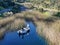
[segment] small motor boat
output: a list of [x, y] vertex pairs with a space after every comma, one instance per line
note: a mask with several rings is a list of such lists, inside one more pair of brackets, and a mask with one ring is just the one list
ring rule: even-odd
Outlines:
[[29, 24], [28, 23], [26, 27], [22, 29], [17, 31], [18, 34], [21, 35], [27, 34], [30, 30]]

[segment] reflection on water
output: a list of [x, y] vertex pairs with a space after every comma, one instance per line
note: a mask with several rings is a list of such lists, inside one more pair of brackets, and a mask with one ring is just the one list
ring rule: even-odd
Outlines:
[[30, 26], [30, 32], [26, 33], [28, 34], [20, 35], [20, 36], [16, 33], [18, 32], [10, 32], [6, 33], [6, 35], [3, 41], [2, 39], [0, 42], [0, 45], [47, 45], [47, 44], [44, 39], [38, 36], [36, 32], [36, 29], [32, 22], [28, 22]]

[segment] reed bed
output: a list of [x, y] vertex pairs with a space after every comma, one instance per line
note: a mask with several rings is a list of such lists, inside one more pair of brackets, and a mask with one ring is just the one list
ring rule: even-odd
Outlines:
[[[26, 11], [25, 12], [24, 11], [20, 13], [14, 14], [14, 16], [8, 17], [0, 20], [0, 27], [1, 25], [5, 25], [5, 26], [3, 26], [0, 28], [0, 38], [4, 34], [5, 31], [13, 31], [18, 29], [21, 29], [22, 27], [24, 27], [24, 24], [25, 24], [25, 19], [28, 19], [28, 20], [33, 20], [37, 28], [36, 28], [36, 30], [40, 36], [45, 37], [46, 40], [46, 39], [49, 45], [60, 45], [60, 19], [58, 19], [51, 15], [51, 16], [50, 15], [47, 15], [45, 16], [46, 15], [37, 11]], [[6, 24], [6, 25], [5, 25]]]

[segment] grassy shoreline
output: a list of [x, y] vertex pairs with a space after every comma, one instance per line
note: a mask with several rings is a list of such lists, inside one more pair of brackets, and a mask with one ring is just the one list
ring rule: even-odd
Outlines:
[[[11, 31], [16, 29], [20, 29], [24, 26], [26, 18], [27, 19], [30, 21], [34, 21], [33, 22], [36, 26], [37, 27], [36, 31], [37, 31], [39, 35], [45, 38], [49, 44], [50, 45], [60, 45], [60, 38], [59, 40], [60, 34], [59, 36], [60, 32], [60, 19], [57, 17], [51, 16], [53, 15], [49, 16], [51, 15], [46, 15], [42, 13], [41, 13], [38, 11], [22, 11], [24, 12], [14, 14], [14, 16], [11, 16], [0, 20], [1, 23], [0, 24], [1, 25], [3, 26], [0, 28], [0, 33], [3, 29], [4, 30], [2, 34], [1, 32], [0, 38], [1, 36], [5, 31], [9, 31], [10, 30]], [[21, 25], [22, 23], [22, 27]], [[5, 26], [4, 27], [4, 25], [5, 25]]]
[[1, 40], [4, 35], [5, 35], [6, 31], [17, 31], [17, 30], [22, 28], [25, 24], [25, 21], [22, 19], [18, 18], [15, 16], [11, 16], [9, 17], [5, 17], [7, 18], [0, 19], [0, 38]]

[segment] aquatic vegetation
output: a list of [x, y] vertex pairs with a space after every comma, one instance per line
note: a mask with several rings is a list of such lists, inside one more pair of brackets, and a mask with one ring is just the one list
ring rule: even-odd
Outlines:
[[[24, 11], [20, 13], [13, 14], [13, 16], [11, 16], [4, 18], [0, 20], [0, 24], [1, 26], [0, 27], [6, 31], [16, 31], [18, 29], [22, 29], [20, 28], [24, 27], [25, 21], [25, 19], [27, 19], [31, 21], [33, 20], [33, 21], [37, 28], [36, 30], [40, 36], [45, 37], [49, 44], [50, 45], [58, 44], [59, 45], [60, 43], [59, 44], [60, 40], [59, 37], [60, 27], [59, 29], [60, 25], [60, 20], [59, 19], [54, 17], [54, 16], [51, 15], [51, 16], [47, 14], [51, 14], [48, 12], [44, 13], [40, 13], [39, 11], [32, 10], [34, 11]], [[47, 17], [48, 18], [45, 17], [46, 15]], [[0, 31], [2, 31], [1, 29]], [[56, 26], [57, 26], [57, 27], [56, 28]], [[1, 34], [2, 34], [2, 33], [1, 32]]]
[[[22, 27], [24, 27], [25, 24], [25, 20], [33, 21], [33, 23], [36, 25], [36, 30], [37, 32], [40, 36], [44, 37], [47, 41], [49, 43], [49, 45], [60, 45], [60, 18], [57, 17], [60, 17], [60, 12], [59, 12], [60, 10], [58, 10], [58, 6], [56, 2], [57, 0], [56, 1], [50, 0], [50, 1], [46, 1], [46, 0], [45, 1], [43, 0], [43, 1], [41, 1], [40, 0], [38, 1], [38, 0], [31, 0], [31, 1], [27, 1], [30, 2], [30, 3], [25, 2], [23, 5], [26, 7], [28, 7], [29, 8], [29, 10], [23, 11], [21, 13], [20, 10], [18, 9], [19, 8], [19, 5], [18, 6], [13, 7], [13, 9], [11, 10], [12, 12], [17, 13], [10, 16], [8, 16], [0, 19], [0, 39], [2, 39], [3, 38], [6, 31], [17, 31], [18, 29], [21, 29]], [[4, 4], [4, 2], [1, 2], [2, 3], [4, 8], [8, 7], [8, 5]], [[4, 9], [2, 7], [0, 7], [1, 9]], [[59, 0], [58, 0], [58, 4], [59, 4]], [[8, 4], [12, 6], [14, 5]], [[51, 2], [53, 2], [52, 4]], [[36, 8], [34, 9], [34, 8]], [[1, 5], [1, 4], [0, 4]], [[15, 5], [15, 4], [14, 4]], [[6, 6], [5, 5], [6, 5]], [[19, 12], [20, 12], [20, 13]], [[55, 15], [56, 14], [56, 15]], [[0, 17], [1, 17], [1, 16]]]
[[[9, 16], [11, 17], [8, 17], [0, 19], [0, 37], [2, 37], [5, 32], [8, 31], [14, 31], [18, 29], [20, 29], [25, 25], [25, 21], [23, 19], [19, 19], [14, 16]], [[1, 33], [1, 31], [2, 31], [2, 32]]]
[[[57, 20], [57, 21], [50, 23], [50, 21], [48, 25], [48, 22], [46, 25], [46, 23], [42, 21], [38, 22], [36, 22], [37, 28], [37, 30], [38, 34], [46, 38], [46, 39], [49, 44], [50, 45], [58, 45], [56, 44], [60, 45], [60, 38], [59, 40], [60, 36], [59, 33], [60, 35], [60, 20]], [[41, 27], [43, 30], [41, 32]]]
[[0, 39], [1, 41], [4, 37], [5, 33], [5, 28], [1, 28], [0, 31]]
[[[57, 44], [60, 45], [59, 41], [60, 42], [59, 36], [60, 37], [59, 34], [60, 34], [60, 28], [59, 27], [60, 27], [60, 21], [58, 17], [55, 17], [55, 16], [51, 15], [50, 16], [46, 13], [47, 15], [46, 15], [48, 18], [45, 18], [45, 16], [43, 14], [37, 11], [36, 12], [35, 11], [32, 12], [32, 11], [31, 12], [27, 12], [27, 14], [26, 15], [27, 17], [26, 18], [28, 19], [28, 16], [33, 19], [37, 27], [37, 30], [36, 30], [38, 32], [39, 35], [43, 37], [45, 37], [46, 40], [47, 40], [48, 43], [49, 43], [49, 45], [57, 45]], [[34, 13], [35, 12], [35, 13]], [[30, 15], [29, 15], [30, 14]], [[27, 16], [28, 15], [28, 16]], [[30, 16], [31, 16], [31, 17]]]

